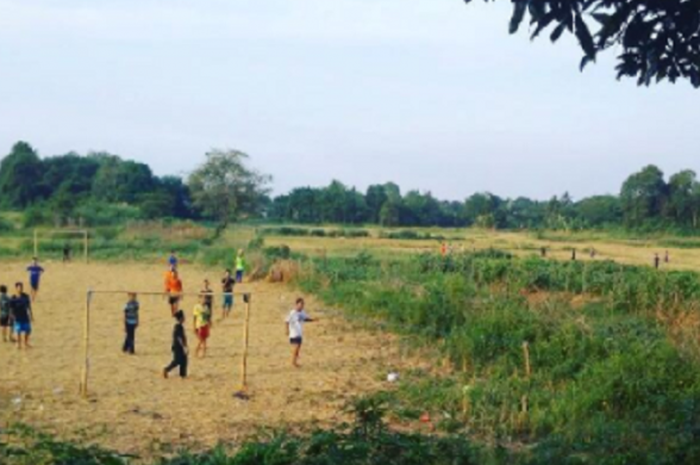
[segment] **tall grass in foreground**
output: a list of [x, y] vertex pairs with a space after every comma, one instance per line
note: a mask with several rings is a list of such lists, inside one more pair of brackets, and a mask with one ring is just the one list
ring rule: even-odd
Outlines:
[[[416, 342], [439, 348], [452, 363], [455, 374], [436, 382], [432, 374], [421, 372], [406, 375], [400, 389], [388, 396], [398, 416], [415, 417], [415, 406], [427, 406], [437, 415], [444, 430], [467, 433], [485, 440], [522, 447], [534, 461], [549, 459], [557, 463], [648, 463], [659, 464], [700, 463], [700, 367], [696, 352], [682, 340], [674, 340], [658, 315], [679, 312], [695, 312], [700, 289], [696, 273], [662, 273], [647, 268], [623, 267], [612, 263], [578, 264], [529, 259], [519, 260], [495, 251], [445, 258], [425, 255], [412, 261], [377, 261], [364, 254], [355, 258], [320, 261], [301, 278], [300, 286], [363, 320], [407, 335]], [[574, 304], [572, 295], [585, 293], [585, 298]]]

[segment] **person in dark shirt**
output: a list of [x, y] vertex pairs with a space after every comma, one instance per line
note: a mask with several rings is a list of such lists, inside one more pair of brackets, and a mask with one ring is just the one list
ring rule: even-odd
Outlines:
[[137, 300], [137, 295], [134, 293], [129, 293], [129, 299], [124, 309], [124, 313], [125, 331], [126, 335], [122, 350], [124, 353], [135, 354], [135, 332], [139, 323], [139, 303]]
[[31, 265], [27, 269], [28, 273], [29, 272], [31, 292], [31, 300], [33, 301], [36, 299], [39, 289], [41, 275], [46, 271], [40, 266], [36, 257], [34, 257]]
[[576, 249], [574, 249], [576, 248], [572, 249], [572, 254], [571, 259], [572, 261], [576, 261]]
[[203, 304], [207, 307], [210, 313], [212, 312], [213, 308], [214, 298], [214, 294], [212, 289], [211, 289], [209, 280], [205, 279], [203, 283], [203, 288], [200, 293], [204, 298]]
[[660, 265], [660, 258], [658, 253], [655, 253], [654, 262], [654, 267], [657, 269], [659, 269]]
[[179, 367], [179, 373], [181, 378], [187, 378], [188, 352], [187, 340], [183, 324], [186, 319], [182, 310], [178, 310], [174, 315], [177, 321], [173, 329], [173, 337], [172, 344], [173, 360], [163, 371], [163, 377], [168, 378], [170, 372], [177, 367]]
[[63, 250], [63, 263], [66, 263], [71, 261], [71, 248], [70, 244], [66, 242], [64, 245]]
[[[7, 295], [8, 288], [4, 285], [0, 285], [0, 326], [2, 329], [3, 342], [16, 342], [13, 336], [14, 326], [13, 319], [11, 313], [11, 298]], [[9, 338], [7, 337], [9, 332]]]
[[225, 295], [223, 297], [222, 320], [228, 317], [231, 311], [234, 302], [233, 293], [235, 282], [230, 269], [227, 269], [223, 278], [221, 282], [223, 291]]
[[16, 291], [10, 302], [11, 313], [14, 323], [14, 328], [17, 338], [18, 349], [22, 349], [23, 344], [25, 349], [30, 347], [29, 340], [32, 330], [32, 323], [33, 319], [30, 296], [23, 292], [23, 283], [16, 283], [15, 288]]

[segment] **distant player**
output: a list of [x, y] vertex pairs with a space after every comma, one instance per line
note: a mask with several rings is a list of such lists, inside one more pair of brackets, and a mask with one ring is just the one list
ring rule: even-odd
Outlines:
[[11, 313], [11, 300], [7, 293], [9, 289], [4, 285], [0, 285], [0, 326], [2, 329], [2, 334], [3, 342], [15, 342], [13, 335], [14, 325], [13, 319]]
[[163, 377], [168, 378], [170, 372], [174, 369], [179, 367], [179, 374], [182, 379], [187, 378], [188, 356], [188, 351], [187, 340], [183, 324], [185, 320], [185, 316], [181, 309], [174, 313], [176, 323], [173, 329], [172, 343], [171, 347], [173, 355], [173, 360], [163, 371]]
[[64, 245], [63, 250], [63, 263], [67, 263], [71, 261], [71, 249], [70, 244], [66, 242]]
[[654, 260], [654, 265], [655, 269], [659, 269], [660, 265], [660, 257], [658, 253], [655, 253]]
[[300, 366], [298, 362], [303, 341], [303, 323], [308, 322], [313, 322], [318, 320], [310, 318], [304, 309], [304, 300], [301, 298], [297, 298], [295, 308], [291, 311], [286, 320], [287, 335], [292, 346], [292, 364], [295, 368]]
[[210, 312], [213, 310], [214, 300], [214, 294], [212, 289], [211, 289], [209, 280], [205, 279], [203, 283], [203, 288], [200, 293], [204, 298], [203, 304], [208, 307]]
[[547, 251], [546, 247], [541, 247], [541, 256], [542, 258], [546, 258], [547, 252]]
[[245, 269], [245, 264], [244, 253], [242, 249], [239, 249], [237, 255], [235, 259], [236, 271], [236, 282], [240, 284], [243, 280], [243, 277]]
[[596, 257], [597, 252], [595, 248], [591, 248], [590, 253], [590, 258], [593, 259]]
[[171, 315], [175, 316], [175, 314], [178, 310], [180, 301], [183, 300], [183, 285], [178, 273], [174, 268], [167, 276], [166, 274], [165, 292], [168, 296], [168, 300], [171, 310]]
[[29, 340], [32, 330], [32, 324], [33, 318], [31, 300], [29, 296], [24, 291], [23, 284], [19, 282], [15, 284], [15, 293], [11, 299], [10, 303], [11, 313], [14, 323], [14, 331], [17, 336], [18, 349], [22, 349], [23, 344], [25, 349], [30, 347]]
[[178, 259], [175, 250], [171, 250], [170, 255], [168, 259], [169, 267], [170, 265], [171, 270], [176, 270], [178, 265]]
[[577, 258], [576, 253], [576, 249], [574, 249], [576, 248], [572, 249], [572, 253], [571, 258], [572, 261], [576, 261]]
[[40, 266], [36, 257], [34, 257], [31, 265], [26, 269], [29, 273], [29, 278], [31, 290], [30, 292], [32, 301], [36, 300], [39, 290], [41, 277], [45, 270]]
[[212, 314], [211, 307], [206, 304], [207, 295], [199, 295], [199, 303], [194, 306], [194, 316], [193, 321], [195, 334], [198, 340], [198, 344], [196, 348], [196, 356], [205, 358], [207, 350], [207, 341], [209, 337], [212, 324]]
[[664, 259], [664, 263], [668, 264], [669, 262], [670, 264], [670, 257], [669, 252], [667, 249], [665, 252]]
[[222, 320], [228, 317], [230, 313], [233, 306], [234, 300], [233, 294], [235, 282], [231, 274], [231, 270], [227, 269], [224, 276], [221, 281], [224, 294], [223, 299], [222, 316]]
[[139, 323], [139, 303], [137, 300], [137, 295], [134, 293], [128, 293], [128, 301], [125, 306], [124, 310], [125, 340], [123, 346], [123, 353], [135, 354], [135, 333]]
[[444, 242], [442, 242], [440, 250], [443, 257], [445, 257], [447, 253], [447, 244]]

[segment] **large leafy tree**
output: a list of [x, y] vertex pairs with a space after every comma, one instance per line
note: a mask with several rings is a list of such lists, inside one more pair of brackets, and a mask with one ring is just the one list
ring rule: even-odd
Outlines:
[[219, 222], [219, 230], [223, 229], [231, 222], [242, 217], [259, 213], [264, 205], [266, 196], [269, 191], [268, 185], [271, 180], [270, 176], [263, 174], [248, 166], [249, 155], [236, 150], [223, 150], [215, 149], [206, 154], [206, 161], [189, 176], [188, 183], [194, 204], [206, 216], [214, 219]]
[[13, 147], [10, 154], [5, 157], [0, 165], [0, 201], [5, 207], [14, 208], [25, 208], [42, 196], [41, 175], [41, 161], [33, 148], [27, 142], [18, 142]]
[[680, 78], [688, 80], [695, 88], [700, 87], [700, 0], [511, 0], [514, 8], [510, 23], [510, 32], [515, 34], [527, 16], [531, 26], [533, 39], [546, 30], [550, 30], [550, 38], [554, 43], [566, 32], [574, 34], [583, 50], [581, 69], [596, 59], [599, 53], [612, 49], [620, 49], [617, 67], [618, 79], [624, 76], [637, 78], [638, 85], [647, 85], [667, 79], [673, 83]]
[[664, 180], [663, 173], [659, 168], [653, 165], [649, 165], [640, 171], [629, 176], [623, 184], [620, 195], [621, 204], [626, 224], [633, 227], [641, 226], [651, 220], [659, 219], [667, 197], [667, 186]]

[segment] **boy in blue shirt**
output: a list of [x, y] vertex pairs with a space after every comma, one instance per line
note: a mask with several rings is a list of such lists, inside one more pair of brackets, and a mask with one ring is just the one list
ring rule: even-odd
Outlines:
[[31, 290], [30, 293], [32, 302], [36, 299], [39, 289], [41, 275], [46, 271], [40, 266], [36, 257], [34, 257], [31, 265], [26, 269], [29, 273], [29, 278]]

